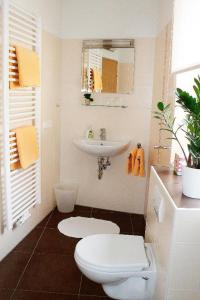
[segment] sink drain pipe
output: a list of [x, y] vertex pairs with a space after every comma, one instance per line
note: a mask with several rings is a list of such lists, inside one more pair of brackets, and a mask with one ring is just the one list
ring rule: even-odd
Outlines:
[[111, 166], [110, 158], [108, 157], [98, 157], [98, 179], [101, 180], [103, 175], [103, 171], [107, 169], [107, 167]]

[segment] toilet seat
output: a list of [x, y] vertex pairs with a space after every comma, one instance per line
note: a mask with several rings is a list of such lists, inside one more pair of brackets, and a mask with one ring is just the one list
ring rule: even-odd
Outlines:
[[115, 272], [133, 272], [140, 271], [144, 269], [149, 267], [149, 262], [145, 250], [144, 241], [143, 237], [139, 236], [129, 235], [107, 234], [100, 234], [87, 237], [78, 242], [75, 251], [75, 260], [86, 267], [95, 270], [102, 272], [114, 273]]

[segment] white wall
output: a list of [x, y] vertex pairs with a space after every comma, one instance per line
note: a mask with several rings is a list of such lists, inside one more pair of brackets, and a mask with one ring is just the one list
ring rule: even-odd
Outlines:
[[174, 0], [108, 0], [83, 0], [15, 0], [16, 3], [42, 17], [43, 29], [64, 38], [79, 38], [83, 39], [90, 38], [122, 38], [139, 37], [156, 36], [157, 33], [161, 31], [172, 18], [173, 4]]
[[93, 38], [122, 38], [156, 36], [157, 30], [158, 6], [158, 0], [91, 0], [62, 0], [63, 4], [62, 11], [62, 38], [76, 38], [80, 39]]
[[174, 0], [158, 0], [158, 20], [157, 29], [157, 33], [161, 32], [168, 23], [172, 20], [173, 12], [173, 6]]
[[29, 11], [41, 17], [42, 19], [42, 26], [44, 30], [54, 34], [58, 36], [60, 36], [61, 32], [61, 18], [62, 4], [62, 0], [15, 0], [14, 2], [19, 4], [22, 7], [28, 11]]
[[99, 128], [103, 127], [107, 128], [108, 138], [117, 139], [130, 138], [132, 141], [132, 147], [141, 142], [145, 150], [146, 162], [148, 161], [148, 151], [151, 109], [153, 78], [154, 42], [154, 38], [146, 38], [142, 39], [136, 39], [136, 45], [134, 91], [133, 95], [123, 95], [113, 96], [103, 95], [99, 96], [105, 100], [109, 98], [117, 97], [124, 101], [128, 104], [128, 108], [124, 109], [118, 108], [94, 107], [88, 107], [80, 105], [81, 97], [81, 56], [82, 44], [81, 40], [63, 40], [62, 67], [62, 92], [61, 115], [61, 181], [77, 181], [79, 185], [79, 194], [77, 203], [88, 206], [139, 213], [144, 213], [144, 208], [146, 179], [126, 175], [125, 170], [125, 165], [128, 155], [128, 151], [122, 155], [111, 159], [112, 165], [109, 169], [104, 172], [103, 179], [99, 181], [97, 177], [97, 159], [79, 151], [73, 144], [73, 139], [84, 135], [88, 125], [92, 125], [98, 138]]

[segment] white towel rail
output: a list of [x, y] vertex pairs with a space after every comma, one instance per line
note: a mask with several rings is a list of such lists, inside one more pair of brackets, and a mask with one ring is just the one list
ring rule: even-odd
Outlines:
[[102, 57], [101, 50], [99, 49], [89, 49], [89, 51], [87, 53], [87, 57], [86, 59], [88, 63], [87, 74], [88, 81], [87, 84], [88, 88], [92, 90], [91, 91], [92, 93], [93, 89], [91, 89], [91, 70], [98, 69], [96, 70], [102, 71]]
[[[18, 76], [17, 59], [14, 45], [20, 45], [37, 52], [41, 58], [41, 23], [38, 17], [28, 12], [10, 0], [2, 0], [0, 3], [0, 36], [2, 35], [0, 42], [0, 123], [2, 123], [2, 130], [0, 130], [0, 141], [3, 146], [1, 152], [1, 172], [2, 194], [4, 202], [2, 207], [6, 210], [2, 213], [6, 218], [6, 227], [10, 230], [16, 225], [21, 223], [29, 214], [29, 210], [34, 206], [41, 201], [41, 189], [40, 144], [40, 111], [41, 93], [40, 88], [30, 88], [9, 89], [9, 82], [18, 82]], [[39, 147], [39, 160], [34, 163], [25, 170], [22, 169], [12, 170], [11, 164], [18, 162], [19, 158], [17, 150], [16, 134], [10, 131], [17, 127], [27, 125], [33, 124], [36, 128]]]

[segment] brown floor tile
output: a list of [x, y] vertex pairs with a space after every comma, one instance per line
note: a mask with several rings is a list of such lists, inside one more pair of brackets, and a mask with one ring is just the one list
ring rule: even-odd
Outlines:
[[49, 253], [68, 254], [74, 254], [74, 250], [76, 245], [79, 240], [74, 238], [68, 237], [59, 232], [57, 228], [56, 229], [52, 228], [46, 228], [39, 242], [35, 251], [37, 253]]
[[3, 300], [9, 300], [13, 292], [12, 290], [4, 290], [0, 289], [0, 299]]
[[27, 290], [42, 291], [60, 293], [73, 294], [77, 294], [79, 289], [81, 276], [80, 272], [76, 266], [74, 259], [72, 255], [48, 254], [34, 254], [27, 268], [19, 285], [19, 290]]
[[23, 271], [27, 263], [29, 258], [29, 254], [28, 253], [16, 252], [11, 252], [9, 255], [0, 262], [0, 288], [4, 288], [11, 289], [15, 288], [19, 279], [19, 278]]
[[43, 229], [41, 227], [37, 227], [31, 231], [28, 236], [27, 236], [15, 247], [14, 251], [29, 252], [29, 253], [32, 252], [41, 234]]
[[133, 227], [133, 231], [135, 235], [140, 235], [144, 236], [145, 235], [145, 231], [146, 221], [145, 223], [144, 215], [137, 214], [133, 214], [131, 215]]
[[111, 221], [117, 224], [120, 228], [120, 233], [125, 233], [132, 234], [132, 226], [130, 218], [130, 215], [127, 213], [116, 212], [112, 211], [106, 212], [95, 209], [95, 210], [92, 211], [92, 217], [100, 219], [107, 220]]
[[110, 210], [97, 208], [93, 208], [92, 211], [94, 213], [106, 213], [106, 214], [110, 213], [114, 213], [118, 214], [123, 215], [125, 214], [126, 216], [126, 213], [117, 211]]
[[60, 213], [56, 208], [54, 211], [48, 223], [47, 222], [47, 227], [50, 228], [57, 228], [58, 223], [64, 219], [67, 218], [71, 217], [76, 216], [90, 217], [91, 211], [92, 210], [84, 207], [80, 207], [76, 208], [75, 206], [75, 210], [73, 212], [69, 213]]
[[53, 212], [53, 211], [49, 213], [37, 226], [38, 227], [43, 227], [41, 228], [45, 227], [50, 217], [50, 216]]
[[77, 300], [78, 298], [78, 296], [72, 295], [61, 294], [53, 293], [37, 292], [31, 291], [21, 291], [17, 290], [15, 293], [13, 298], [11, 299], [14, 300], [51, 300]]
[[101, 285], [102, 284], [98, 284], [90, 280], [86, 277], [83, 274], [81, 285], [80, 294], [83, 295], [91, 295], [106, 296]]
[[90, 213], [92, 209], [91, 207], [76, 205], [75, 206], [74, 211], [77, 213], [81, 212], [80, 213], [84, 211], [85, 212], [89, 212]]

